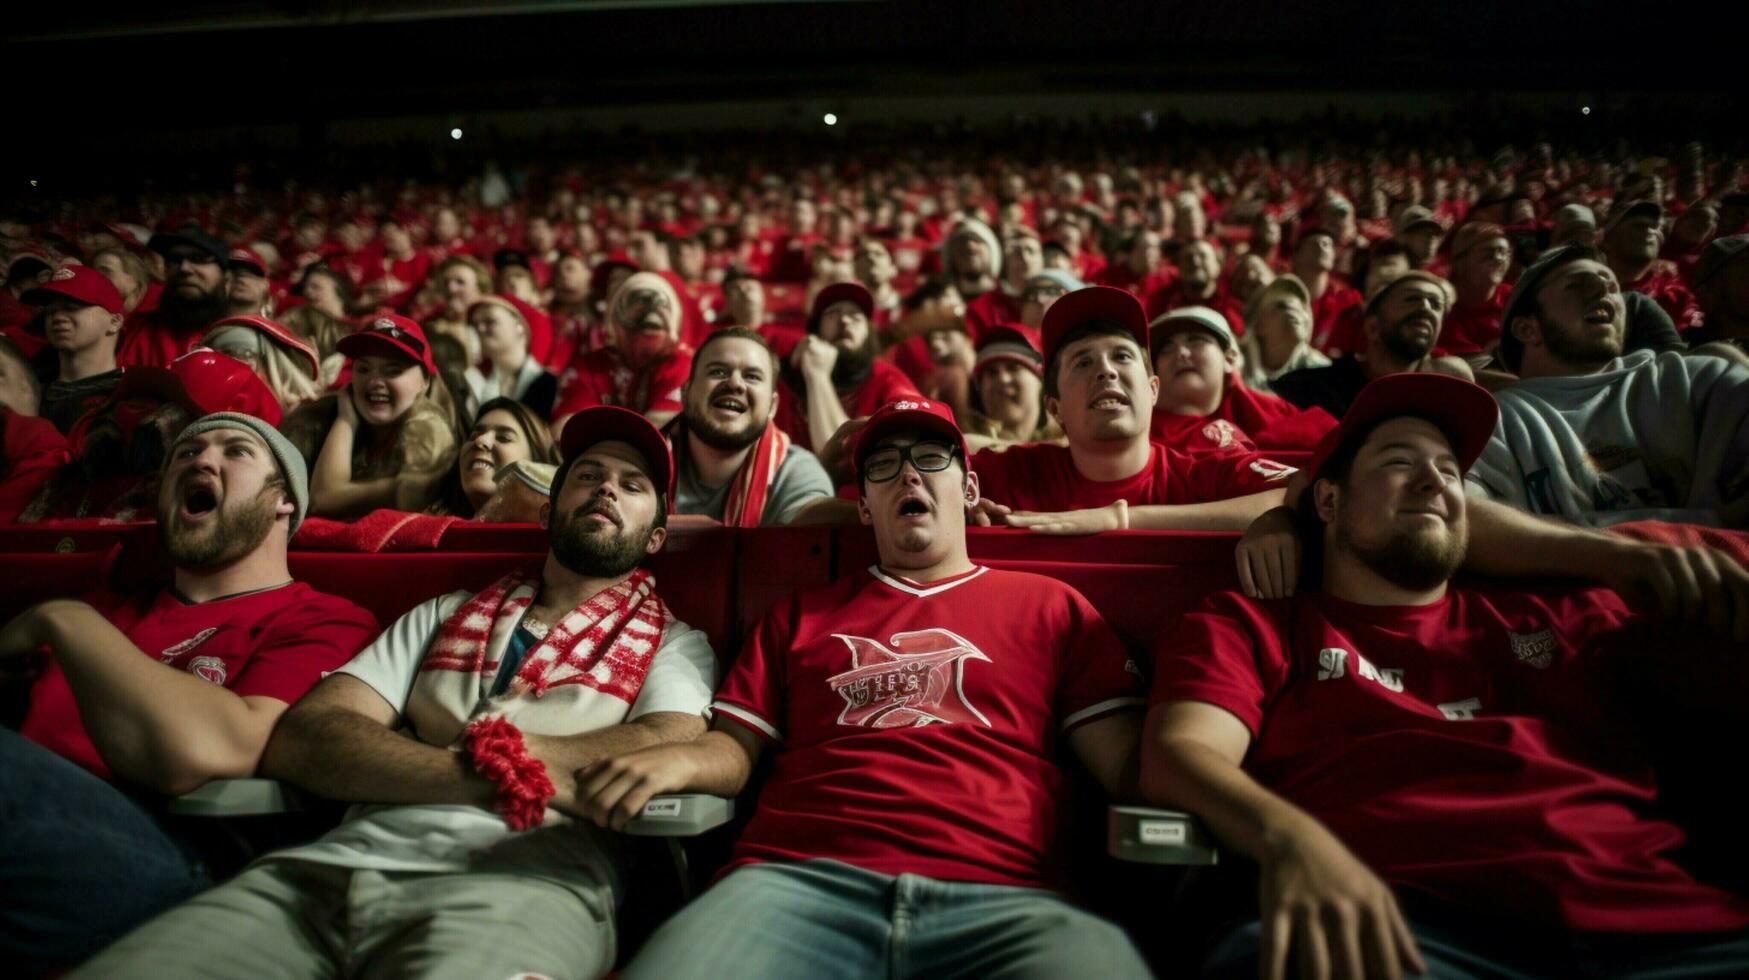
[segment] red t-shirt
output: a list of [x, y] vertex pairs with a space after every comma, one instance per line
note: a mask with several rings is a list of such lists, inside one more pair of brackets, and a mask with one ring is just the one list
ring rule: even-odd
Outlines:
[[1064, 786], [1059, 734], [1112, 712], [1140, 708], [1143, 685], [1135, 665], [1100, 614], [1073, 588], [1043, 576], [981, 568], [925, 585], [870, 569], [832, 585], [795, 594], [769, 611], [730, 671], [712, 708], [717, 717], [743, 724], [777, 747], [771, 774], [761, 791], [756, 812], [735, 847], [728, 869], [753, 862], [833, 859], [888, 876], [910, 873], [954, 881], [1040, 886], [1058, 879]]
[[812, 249], [813, 245], [821, 241], [823, 236], [816, 234], [787, 236], [780, 247], [772, 254], [768, 273], [768, 277], [774, 280], [789, 282], [805, 282], [810, 278]]
[[1658, 261], [1648, 273], [1632, 284], [1623, 284], [1623, 290], [1639, 292], [1653, 299], [1671, 318], [1679, 332], [1690, 330], [1700, 325], [1703, 319], [1693, 292], [1683, 283], [1679, 270], [1671, 263]]
[[[184, 603], [169, 587], [150, 597], [123, 599], [108, 594], [93, 598], [93, 605], [148, 656], [226, 688], [241, 696], [265, 696], [291, 704], [327, 673], [344, 664], [379, 632], [372, 614], [344, 599], [316, 591], [305, 583], [295, 582], [283, 587], [195, 604]], [[58, 664], [52, 661], [34, 685], [22, 735], [107, 780], [111, 774], [87, 734], [71, 689]]]
[[1156, 409], [1152, 414], [1149, 436], [1152, 440], [1174, 451], [1194, 456], [1212, 452], [1232, 451], [1257, 452], [1257, 446], [1238, 426], [1227, 420], [1206, 416], [1188, 415]]
[[157, 310], [146, 314], [135, 314], [127, 320], [120, 335], [116, 357], [117, 365], [124, 368], [138, 366], [165, 367], [197, 345], [204, 332], [204, 328], [181, 332], [170, 325]]
[[28, 505], [39, 489], [70, 457], [66, 439], [52, 423], [39, 417], [19, 415], [8, 408], [0, 407], [0, 524], [9, 523]]
[[1501, 318], [1512, 291], [1511, 283], [1502, 282], [1488, 300], [1479, 304], [1454, 304], [1444, 318], [1436, 347], [1445, 352], [1459, 356], [1487, 350], [1498, 343], [1503, 328]]
[[[846, 416], [853, 419], [866, 417], [888, 402], [905, 398], [922, 398], [921, 394], [905, 373], [891, 363], [878, 360], [872, 363], [870, 376], [861, 384], [839, 397]], [[786, 381], [780, 378], [777, 423], [781, 429], [804, 446], [813, 446], [808, 426], [806, 398]]]
[[1131, 505], [1171, 505], [1201, 503], [1249, 495], [1281, 487], [1294, 470], [1254, 452], [1233, 451], [1193, 457], [1153, 443], [1150, 461], [1137, 475], [1118, 481], [1089, 481], [1076, 470], [1069, 447], [1050, 444], [1017, 445], [1000, 452], [986, 450], [976, 453], [972, 461], [983, 497], [1018, 510], [1049, 512], [1104, 507], [1121, 498]]
[[1338, 421], [1321, 407], [1303, 409], [1274, 394], [1249, 389], [1235, 373], [1227, 378], [1221, 404], [1209, 418], [1225, 420], [1240, 428], [1262, 451], [1282, 450], [1311, 451], [1328, 431], [1337, 427]]
[[[1542, 593], [1452, 588], [1446, 598], [1425, 606], [1364, 606], [1317, 594], [1290, 600], [1251, 600], [1232, 592], [1215, 595], [1159, 644], [1151, 701], [1195, 700], [1233, 713], [1255, 736], [1243, 766], [1254, 779], [1317, 818], [1388, 883], [1453, 903], [1577, 930], [1650, 933], [1728, 930], [1749, 926], [1749, 903], [1695, 882], [1666, 856], [1684, 840], [1678, 828], [1645, 816], [1655, 792], [1652, 775], [1623, 718], [1599, 699], [1610, 648], [1626, 646], [1620, 627], [1634, 619], [1614, 592], [1597, 589]], [[1674, 657], [1685, 647], [1659, 644]]]
[[430, 254], [416, 251], [411, 258], [403, 260], [390, 259], [386, 254], [377, 256], [367, 276], [366, 282], [380, 281], [383, 285], [383, 304], [394, 309], [404, 311], [411, 302], [429, 274], [431, 263]]
[[682, 343], [670, 354], [642, 372], [635, 371], [624, 359], [617, 348], [607, 347], [588, 352], [575, 359], [559, 380], [557, 397], [551, 417], [556, 420], [595, 405], [617, 405], [645, 414], [652, 412], [679, 412], [683, 409], [681, 389], [690, 375], [693, 350]]
[[1326, 353], [1337, 322], [1346, 309], [1364, 304], [1360, 292], [1332, 274], [1326, 292], [1313, 303], [1313, 328], [1310, 344], [1313, 348]]
[[1021, 298], [1009, 296], [999, 285], [980, 295], [966, 305], [965, 320], [968, 334], [975, 343], [987, 328], [1001, 324], [1019, 322], [1021, 318]]

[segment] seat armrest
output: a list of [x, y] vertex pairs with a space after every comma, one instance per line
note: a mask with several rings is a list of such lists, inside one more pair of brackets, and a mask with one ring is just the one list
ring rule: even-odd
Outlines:
[[255, 778], [213, 780], [189, 793], [171, 799], [166, 806], [169, 813], [184, 816], [207, 817], [237, 817], [267, 815], [304, 810], [308, 807], [300, 792], [287, 784], [274, 780]]
[[1215, 840], [1200, 820], [1185, 812], [1145, 807], [1113, 805], [1108, 808], [1108, 855], [1126, 862], [1188, 866], [1208, 866], [1217, 864], [1219, 855]]
[[704, 794], [674, 794], [653, 797], [644, 807], [641, 813], [624, 827], [624, 833], [639, 836], [664, 837], [682, 837], [695, 836], [728, 822], [734, 816], [734, 799]]

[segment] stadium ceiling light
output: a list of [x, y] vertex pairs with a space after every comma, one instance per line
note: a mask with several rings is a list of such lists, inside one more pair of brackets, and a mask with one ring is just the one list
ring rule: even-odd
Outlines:
[[1581, 111], [1583, 115], [1589, 115], [1591, 112], [1591, 107], [1587, 106], [1582, 106]]
[[828, 126], [833, 126], [837, 124], [839, 118], [833, 113], [826, 113], [823, 117], [823, 122]]
[[463, 135], [463, 129], [459, 128], [452, 128], [449, 133], [452, 140], [460, 140]]

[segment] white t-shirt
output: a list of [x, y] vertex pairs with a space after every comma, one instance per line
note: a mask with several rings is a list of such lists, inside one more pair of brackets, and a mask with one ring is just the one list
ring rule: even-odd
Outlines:
[[[614, 880], [617, 876], [614, 834], [549, 810], [544, 826], [525, 832], [512, 832], [499, 814], [474, 806], [446, 804], [404, 805], [360, 805], [351, 808], [344, 823], [316, 842], [268, 855], [270, 860], [298, 860], [363, 869], [447, 873], [463, 871], [485, 864], [500, 868], [510, 864], [544, 877], [563, 879], [579, 875], [587, 880]], [[339, 671], [367, 683], [403, 716], [427, 649], [443, 624], [472, 593], [459, 591], [424, 602], [399, 619]], [[715, 686], [717, 662], [705, 635], [676, 620], [669, 622], [636, 699], [619, 723], [660, 712], [704, 714]]]

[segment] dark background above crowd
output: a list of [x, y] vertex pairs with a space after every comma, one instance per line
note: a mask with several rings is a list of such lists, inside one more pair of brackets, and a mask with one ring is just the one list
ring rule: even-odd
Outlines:
[[[1402, 143], [1426, 134], [1485, 145], [1539, 138], [1600, 149], [1618, 136], [1737, 143], [1744, 104], [1738, 54], [1745, 15], [1727, 5], [1469, 3], [1425, 5], [1132, 2], [1093, 4], [969, 2], [620, 3], [175, 3], [86, 7], [23, 4], [6, 11], [0, 51], [10, 75], [56, 105], [14, 132], [2, 200], [35, 191], [54, 199], [96, 190], [133, 190], [142, 179], [172, 186], [227, 186], [238, 162], [265, 176], [318, 172], [344, 179], [362, 165], [410, 172], [474, 170], [486, 155], [543, 150], [581, 159], [647, 158], [649, 146], [623, 133], [691, 130], [690, 139], [663, 138], [667, 153], [706, 153], [738, 131], [788, 129], [796, 147], [829, 156], [885, 138], [867, 125], [926, 120], [943, 139], [961, 144], [951, 120], [1031, 125], [1050, 119], [1104, 117], [1097, 131], [1151, 150], [1205, 136], [1196, 119], [1296, 118], [1327, 103], [1369, 120], [1368, 128], [1326, 119], [1316, 128], [1328, 139]], [[1059, 158], [1052, 143], [1081, 144], [1085, 132], [1053, 131], [1038, 150]], [[356, 148], [387, 146], [399, 151], [359, 161]], [[1017, 150], [1000, 128], [984, 137]], [[835, 129], [820, 125], [826, 111], [844, 119]]]

